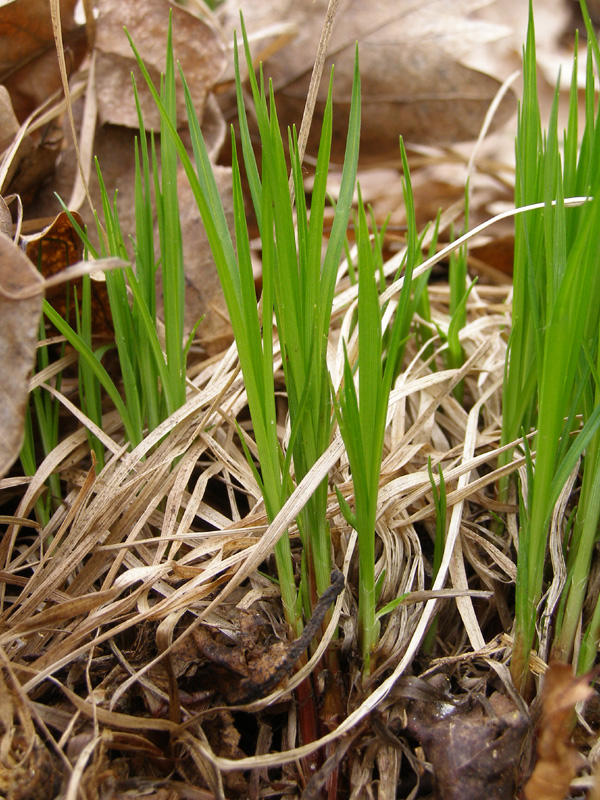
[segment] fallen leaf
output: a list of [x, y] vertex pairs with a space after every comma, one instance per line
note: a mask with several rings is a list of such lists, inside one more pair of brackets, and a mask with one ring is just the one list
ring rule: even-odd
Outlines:
[[[469, 257], [474, 258], [506, 276], [512, 276], [514, 256], [514, 235], [508, 235], [506, 236], [498, 236], [488, 242], [474, 246], [469, 249]], [[502, 279], [496, 282], [503, 283]]]
[[5, 86], [0, 85], [0, 152], [3, 152], [11, 143], [19, 128], [19, 124], [13, 109], [9, 93]]
[[0, 196], [0, 231], [10, 238], [12, 233], [12, 216], [8, 207], [3, 197]]
[[[433, 0], [425, 3], [412, 0], [381, 0], [377, 3], [365, 4], [359, 0], [347, 0], [341, 3], [335, 19], [325, 74], [335, 64], [334, 93], [334, 158], [343, 158], [352, 84], [355, 41], [359, 42], [363, 110], [360, 155], [370, 160], [398, 159], [398, 135], [409, 141], [427, 144], [451, 143], [476, 138], [488, 108], [500, 84], [495, 78], [460, 64], [460, 57], [471, 49], [506, 33], [507, 29], [466, 18], [469, 11], [486, 4], [486, 0]], [[279, 118], [285, 125], [300, 124], [315, 52], [328, 0], [317, 0], [313, 3], [292, 3], [287, 0], [268, 5], [258, 0], [236, 0], [230, 4], [225, 25], [231, 30], [240, 26], [234, 8], [240, 5], [250, 31], [257, 33], [269, 23], [284, 19], [296, 25], [297, 36], [264, 64], [265, 75], [274, 80]], [[506, 121], [515, 109], [515, 98], [509, 92], [496, 115], [496, 126]], [[322, 117], [328, 82], [323, 79], [314, 121]], [[311, 140], [313, 154], [318, 142], [320, 124], [313, 124]]]
[[[127, 28], [156, 86], [159, 82], [160, 73], [164, 72], [169, 11], [173, 14], [173, 48], [175, 58], [181, 65], [191, 92], [197, 114], [201, 120], [208, 95], [224, 70], [227, 62], [224, 44], [213, 27], [185, 9], [163, 0], [102, 0], [98, 4], [99, 13], [96, 30], [96, 83], [99, 114], [101, 121], [138, 128], [138, 118], [131, 86], [131, 72], [134, 72], [145, 124], [148, 129], [160, 127], [159, 113], [142, 76], [123, 28]], [[179, 85], [177, 99], [177, 114], [179, 124], [186, 119], [183, 91]]]
[[537, 762], [533, 772], [525, 787], [524, 793], [526, 800], [562, 800], [568, 796], [570, 784], [581, 764], [577, 750], [570, 740], [570, 731], [575, 705], [590, 698], [593, 694], [589, 675], [575, 677], [570, 665], [552, 661], [545, 675], [542, 693], [542, 713], [538, 728]]
[[42, 278], [16, 244], [5, 233], [0, 233], [0, 317], [2, 324], [0, 335], [0, 373], [3, 377], [0, 392], [0, 476], [4, 475], [19, 455], [23, 439], [25, 410], [28, 398], [29, 377], [33, 366], [38, 335], [43, 296], [41, 288], [39, 293], [32, 297], [18, 299], [19, 292], [26, 288], [42, 283]]
[[27, 136], [22, 140], [8, 174], [7, 191], [20, 196], [23, 204], [28, 205], [31, 199], [39, 189], [45, 179], [53, 173], [57, 159], [61, 153], [63, 142], [63, 135], [61, 126], [57, 120], [53, 120], [46, 126], [45, 135], [41, 140], [33, 142], [32, 137]]
[[480, 800], [484, 797], [492, 797], [496, 800], [513, 800], [519, 759], [528, 724], [527, 719], [508, 698], [496, 693], [488, 700], [489, 710], [478, 703], [465, 708], [448, 704], [418, 701], [411, 704], [408, 719], [408, 731], [419, 740], [434, 770], [436, 796], [442, 800]]
[[[65, 212], [60, 212], [52, 223], [39, 233], [22, 237], [26, 254], [45, 279], [54, 275], [83, 259], [83, 243]], [[107, 289], [103, 278], [91, 275], [92, 331], [95, 336], [112, 338], [114, 331]], [[58, 285], [46, 291], [46, 298], [62, 317], [75, 324], [75, 295], [77, 291], [79, 307], [81, 309], [81, 279], [70, 282], [68, 290], [64, 285]], [[73, 216], [83, 228], [83, 219], [75, 212]], [[70, 302], [67, 308], [67, 296]]]
[[[178, 166], [179, 185], [180, 219], [182, 228], [186, 286], [185, 297], [185, 320], [184, 325], [186, 334], [191, 330], [200, 318], [204, 317], [195, 335], [208, 355], [215, 355], [227, 348], [233, 339], [233, 335], [226, 304], [213, 257], [191, 188], [184, 174], [183, 168]], [[216, 181], [230, 228], [233, 231], [233, 210], [231, 168], [218, 165], [213, 166]], [[162, 283], [157, 288], [158, 292], [157, 301], [160, 314], [163, 306]]]
[[[8, 89], [17, 118], [21, 122], [50, 96], [62, 86], [59, 70], [48, 0], [15, 0], [0, 9], [0, 82]], [[87, 49], [84, 26], [78, 25], [73, 15], [78, 0], [60, 0], [60, 11], [67, 68], [71, 71], [75, 70], [83, 58]]]
[[[0, 83], [4, 84], [0, 96], [0, 152], [8, 147], [19, 130], [19, 126], [37, 109], [62, 88], [49, 7], [47, 0], [16, 0], [0, 8]], [[0, 190], [20, 195], [25, 206], [45, 178], [52, 172], [63, 142], [61, 126], [55, 119], [50, 119], [43, 127], [24, 136], [17, 149], [8, 151], [1, 168], [2, 180]], [[60, 7], [67, 70], [71, 73], [79, 66], [87, 50], [84, 26], [79, 26], [74, 19], [75, 0], [62, 0]]]

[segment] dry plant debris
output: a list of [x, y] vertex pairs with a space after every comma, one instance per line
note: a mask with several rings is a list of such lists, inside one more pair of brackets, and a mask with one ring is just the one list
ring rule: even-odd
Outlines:
[[[349, 0], [339, 5], [325, 70], [335, 63], [334, 102], [336, 106], [334, 125], [334, 158], [342, 159], [351, 91], [355, 41], [360, 45], [364, 111], [361, 134], [361, 159], [374, 161], [398, 160], [398, 131], [409, 142], [447, 144], [476, 138], [487, 110], [499, 87], [497, 79], [462, 65], [461, 58], [473, 48], [507, 34], [507, 28], [468, 18], [469, 12], [488, 3], [479, 1], [449, 3], [445, 0], [427, 2], [384, 0], [368, 4], [355, 0]], [[287, 125], [300, 123], [317, 42], [328, 1], [322, 0], [307, 4], [282, 0], [266, 5], [258, 0], [243, 0], [239, 3], [228, 1], [225, 25], [228, 32], [238, 26], [238, 5], [256, 34], [277, 22], [286, 24], [280, 35], [286, 34], [287, 42], [266, 62], [266, 74], [273, 79], [281, 119]], [[508, 94], [497, 116], [497, 124], [505, 122], [515, 110], [514, 96]], [[324, 81], [316, 114], [323, 110], [327, 87]], [[319, 125], [313, 127], [312, 154], [316, 154]], [[264, 41], [265, 50], [272, 43]]]
[[[494, 501], [500, 421], [500, 394], [510, 313], [510, 284], [496, 270], [510, 271], [511, 240], [490, 239], [471, 262], [481, 279], [467, 303], [467, 324], [460, 336], [467, 360], [461, 370], [443, 370], [439, 338], [429, 361], [409, 342], [405, 372], [393, 393], [380, 490], [377, 563], [382, 604], [408, 595], [385, 619], [369, 685], [361, 690], [357, 654], [355, 538], [340, 512], [333, 485], [347, 498], [353, 493], [347, 461], [338, 437], [270, 526], [239, 438], [247, 402], [230, 337], [211, 260], [189, 190], [182, 180], [182, 223], [188, 275], [188, 325], [212, 308], [190, 357], [188, 402], [131, 452], [127, 452], [117, 415], [108, 410], [101, 431], [109, 462], [100, 475], [90, 458], [83, 417], [74, 425], [75, 377], [67, 371], [61, 389], [61, 441], [30, 479], [9, 467], [18, 454], [29, 379], [37, 338], [41, 293], [18, 294], [42, 281], [13, 240], [13, 224], [0, 239], [0, 363], [4, 374], [0, 413], [3, 534], [0, 543], [0, 794], [12, 800], [127, 797], [184, 798], [335, 797], [390, 799], [423, 796], [512, 798], [527, 716], [512, 700], [504, 665], [510, 654], [511, 595], [515, 574], [516, 498], [504, 505]], [[483, 0], [342, 4], [332, 47], [338, 110], [345, 106], [348, 44], [359, 36], [369, 111], [365, 116], [365, 160], [398, 161], [397, 133], [414, 140], [417, 192], [421, 173], [423, 224], [444, 198], [457, 201], [469, 151], [457, 143], [476, 134], [499, 81], [466, 65], [469, 48], [502, 34], [502, 28], [466, 15], [491, 5]], [[11, 34], [0, 71], [8, 92], [0, 92], [1, 147], [0, 192], [22, 191], [27, 253], [50, 272], [80, 259], [79, 245], [51, 193], [55, 189], [88, 224], [93, 221], [82, 190], [72, 186], [78, 171], [60, 97], [39, 108], [60, 86], [47, 3], [18, 0], [0, 9], [0, 33]], [[148, 62], [161, 71], [168, 4], [157, 0], [98, 0], [95, 53], [78, 68], [86, 46], [85, 29], [73, 20], [74, 1], [60, 2], [83, 165], [94, 204], [99, 201], [90, 158], [97, 153], [110, 193], [118, 188], [122, 225], [133, 233], [133, 143], [136, 121], [123, 99], [132, 61], [121, 30], [126, 23]], [[330, 620], [305, 657], [306, 642], [289, 642], [276, 585], [266, 577], [277, 537], [289, 531], [297, 561], [301, 554], [295, 520], [310, 491], [326, 476], [330, 477], [329, 514], [335, 562], [341, 571], [319, 607], [315, 627], [333, 602]], [[175, 7], [176, 54], [193, 86], [212, 158], [218, 159], [226, 134], [230, 34], [239, 3], [228, 2], [214, 15], [198, 0], [201, 16]], [[283, 121], [298, 122], [325, 4], [244, 2], [242, 8], [276, 83]], [[549, 699], [539, 728], [538, 763], [525, 796], [542, 800], [567, 796], [576, 761], [561, 729], [589, 688], [568, 678]], [[398, 171], [393, 167], [373, 178], [367, 194], [380, 218], [393, 211], [385, 257], [387, 279], [393, 278], [401, 260], [403, 211]], [[435, 513], [427, 459], [444, 469], [450, 518], [439, 583], [450, 591], [430, 591]], [[473, 183], [472, 215], [485, 214], [509, 197], [509, 171], [481, 158]], [[340, 270], [330, 351], [333, 383], [340, 384], [343, 353], [338, 332], [350, 329], [354, 293], [345, 264]], [[302, 742], [291, 690], [306, 681], [322, 707], [321, 741]], [[64, 496], [43, 531], [32, 522], [34, 505], [50, 475], [59, 474]], [[449, 295], [442, 271], [431, 293], [433, 318], [443, 331], [449, 326]], [[413, 675], [443, 671], [451, 688], [444, 695]], [[332, 677], [319, 664], [328, 645], [338, 650], [342, 671]], [[434, 660], [418, 650], [435, 615], [438, 623]], [[215, 167], [227, 205], [230, 175], [227, 163]], [[33, 201], [32, 196], [62, 147], [57, 171]], [[559, 764], [561, 773], [549, 792], [540, 773]], [[16, 30], [33, 34], [25, 51], [13, 50]], [[496, 536], [492, 521], [503, 514], [509, 535]], [[467, 402], [459, 404], [452, 391], [463, 380]], [[515, 100], [508, 96], [497, 121], [507, 118]], [[285, 400], [281, 398], [281, 438], [285, 438]], [[276, 347], [274, 370], [282, 374]], [[452, 142], [453, 148], [422, 147]]]
[[474, 800], [486, 795], [500, 800], [511, 800], [514, 796], [523, 746], [528, 727], [528, 718], [504, 695], [497, 692], [487, 698], [482, 694], [468, 698], [463, 707], [453, 705], [443, 698], [435, 702], [416, 701], [410, 706], [408, 729], [420, 742], [434, 772], [437, 796], [446, 800]]
[[[29, 393], [29, 378], [32, 368], [37, 345], [42, 301], [42, 279], [29, 260], [7, 234], [0, 231], [0, 316], [4, 330], [0, 339], [0, 368], [3, 380], [0, 390], [0, 475], [5, 474], [14, 461], [18, 458], [23, 438], [24, 415]], [[21, 292], [36, 286], [38, 291], [32, 296], [19, 297]]]
[[594, 692], [590, 685], [591, 675], [575, 677], [569, 664], [552, 661], [545, 675], [542, 696], [542, 713], [538, 729], [537, 748], [537, 762], [534, 770], [524, 789], [525, 800], [563, 800], [568, 794], [571, 781], [583, 764], [575, 745], [569, 740], [574, 721], [575, 706], [591, 698]]

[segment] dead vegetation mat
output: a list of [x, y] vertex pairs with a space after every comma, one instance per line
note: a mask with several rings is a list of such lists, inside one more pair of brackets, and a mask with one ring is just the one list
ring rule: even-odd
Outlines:
[[[431, 353], [408, 341], [404, 371], [392, 391], [380, 484], [375, 575], [381, 578], [381, 606], [403, 595], [404, 601], [383, 618], [371, 676], [363, 682], [357, 626], [358, 569], [356, 535], [340, 512], [335, 488], [352, 504], [352, 480], [337, 427], [328, 450], [298, 486], [271, 525], [239, 437], [255, 455], [245, 393], [234, 345], [222, 351], [229, 327], [190, 350], [187, 403], [130, 452], [117, 414], [107, 409], [99, 435], [108, 455], [105, 468], [97, 470], [76, 407], [77, 384], [73, 353], [51, 366], [38, 383], [63, 370], [61, 441], [29, 479], [15, 469], [0, 481], [3, 534], [0, 540], [0, 796], [12, 800], [107, 800], [142, 796], [158, 800], [376, 798], [512, 798], [521, 795], [534, 760], [536, 722], [543, 719], [541, 763], [582, 773], [571, 786], [571, 796], [595, 798], [592, 771], [597, 756], [598, 704], [583, 683], [560, 671], [550, 673], [548, 694], [528, 706], [514, 690], [507, 665], [511, 655], [519, 502], [515, 488], [507, 504], [497, 502], [499, 478], [526, 468], [518, 456], [504, 471], [498, 469], [502, 386], [511, 308], [511, 232], [496, 228], [486, 243], [471, 251], [470, 272], [480, 278], [467, 300], [467, 323], [459, 336], [466, 360], [460, 369], [446, 369], [438, 328], [434, 326]], [[273, 547], [280, 536], [289, 536], [299, 575], [301, 555], [296, 518], [310, 495], [326, 476], [329, 486], [328, 514], [332, 545], [332, 584], [317, 604], [300, 640], [290, 641], [277, 586]], [[447, 178], [457, 164], [464, 178], [465, 157], [452, 149], [414, 148], [410, 158], [420, 223], [462, 198], [462, 187]], [[403, 255], [400, 176], [394, 164], [361, 176], [364, 195], [380, 218], [392, 212], [386, 243], [385, 273], [391, 283]], [[340, 333], [350, 331], [356, 293], [345, 263], [339, 270], [328, 360], [334, 386], [342, 380], [343, 356]], [[510, 178], [503, 167], [481, 158], [476, 165], [491, 181], [472, 190], [471, 224], [489, 217], [492, 203], [510, 201]], [[436, 511], [429, 468], [444, 471], [449, 519], [443, 556], [435, 584], [432, 575]], [[430, 285], [432, 317], [442, 332], [450, 325], [447, 273], [443, 264]], [[51, 475], [59, 475], [62, 493], [45, 528], [35, 522], [34, 508]], [[285, 445], [289, 432], [280, 355], [275, 346], [274, 369], [279, 381], [279, 438]], [[568, 792], [552, 774], [544, 785], [542, 776], [525, 797], [557, 800]], [[547, 667], [551, 630], [545, 627], [531, 665], [538, 684]], [[575, 728], [574, 747], [567, 742], [574, 706], [588, 700]], [[566, 519], [574, 501], [566, 493], [556, 514]], [[455, 205], [444, 218], [444, 233], [462, 209]], [[108, 149], [118, 132], [107, 127]], [[590, 585], [598, 586], [598, 562]]]
[[[406, 594], [405, 602], [384, 618], [371, 679], [363, 685], [356, 624], [357, 570], [355, 535], [340, 513], [333, 486], [353, 500], [345, 453], [338, 437], [270, 526], [233, 420], [244, 420], [246, 398], [233, 347], [221, 356], [191, 366], [187, 403], [131, 453], [123, 444], [117, 418], [107, 413], [103, 438], [111, 457], [99, 475], [91, 462], [84, 429], [76, 428], [44, 462], [24, 490], [12, 480], [17, 508], [2, 537], [0, 652], [2, 747], [12, 766], [0, 778], [6, 797], [117, 797], [144, 792], [163, 797], [419, 797], [432, 793], [435, 773], [437, 797], [479, 797], [483, 786], [497, 785], [497, 797], [511, 798], [531, 747], [529, 710], [513, 691], [506, 664], [510, 655], [517, 504], [500, 505], [495, 499], [502, 380], [509, 309], [506, 288], [480, 286], [471, 293], [462, 341], [467, 360], [461, 370], [443, 370], [439, 354], [425, 361], [410, 343], [406, 370], [393, 391], [381, 482], [377, 535], [377, 575], [385, 574], [380, 603]], [[338, 577], [317, 613], [318, 636], [301, 644], [288, 641], [271, 551], [278, 536], [289, 535], [299, 564], [299, 539], [294, 520], [305, 499], [326, 474], [330, 482], [329, 518]], [[444, 591], [430, 592], [435, 514], [427, 460], [442, 466], [447, 486], [449, 525], [441, 571], [447, 578]], [[47, 477], [58, 470], [66, 494], [44, 531], [27, 521]], [[342, 276], [335, 326], [347, 323], [349, 286]], [[315, 709], [317, 741], [307, 741], [301, 698]], [[447, 286], [432, 286], [434, 317], [447, 315]], [[429, 654], [419, 648], [434, 617], [438, 630]], [[452, 391], [462, 380], [466, 396], [460, 405]], [[326, 629], [320, 624], [330, 605], [334, 609]], [[332, 351], [332, 365], [341, 365], [340, 349]], [[281, 436], [285, 438], [285, 405], [282, 401]], [[504, 521], [501, 534], [493, 533], [496, 520]]]

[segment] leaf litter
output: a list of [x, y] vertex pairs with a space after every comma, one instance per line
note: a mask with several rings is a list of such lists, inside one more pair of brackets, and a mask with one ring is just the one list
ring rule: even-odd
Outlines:
[[[32, 370], [37, 345], [43, 294], [41, 288], [42, 280], [33, 265], [6, 233], [0, 232], [0, 315], [3, 325], [3, 332], [0, 338], [0, 369], [4, 378], [0, 394], [0, 438], [1, 444], [0, 475], [5, 474], [19, 455], [24, 433], [25, 407], [28, 401], [29, 387], [29, 377]], [[37, 286], [38, 294], [17, 300], [19, 290]]]
[[[232, 420], [243, 420], [246, 400], [233, 346], [222, 352], [228, 336], [211, 321], [190, 361], [188, 401], [130, 453], [114, 411], [103, 415], [103, 437], [110, 459], [100, 474], [90, 462], [85, 429], [68, 426], [60, 443], [29, 480], [13, 469], [0, 483], [11, 511], [0, 545], [1, 752], [14, 754], [0, 786], [6, 797], [104, 796], [153, 791], [173, 797], [324, 797], [335, 773], [348, 797], [420, 797], [432, 791], [447, 799], [459, 785], [463, 796], [511, 797], [528, 771], [527, 710], [515, 703], [505, 666], [512, 643], [497, 622], [510, 613], [508, 592], [515, 573], [512, 543], [492, 534], [491, 512], [504, 514], [510, 531], [515, 526], [518, 500], [495, 510], [493, 496], [499, 440], [499, 400], [511, 290], [488, 273], [470, 295], [461, 341], [467, 360], [461, 371], [438, 369], [409, 342], [406, 371], [393, 394], [380, 491], [377, 564], [383, 604], [405, 594], [408, 599], [388, 615], [374, 659], [376, 668], [364, 693], [358, 688], [355, 537], [340, 513], [333, 484], [348, 498], [353, 490], [343, 450], [337, 437], [270, 526]], [[335, 560], [346, 581], [323, 637], [290, 675], [290, 649], [276, 588], [263, 574], [277, 537], [287, 530], [298, 553], [297, 515], [313, 488], [330, 475], [329, 514]], [[78, 111], [90, 154], [105, 145], [100, 164], [115, 156], [109, 187], [119, 186], [119, 204], [125, 216], [132, 211], [130, 167], [123, 167], [133, 147], [116, 87], [124, 82], [109, 71], [122, 14], [142, 4], [104, 3], [98, 21], [98, 40], [109, 39], [95, 83], [103, 128], [85, 125], [89, 108]], [[391, 98], [408, 114], [389, 127], [410, 130], [410, 118], [422, 146], [424, 128], [437, 145], [441, 129], [452, 139], [475, 136], [498, 81], [488, 77], [480, 85], [478, 123], [465, 116], [457, 133], [431, 93], [443, 61], [432, 56], [444, 36], [437, 2], [422, 16], [408, 2], [405, 28], [423, 21], [423, 62], [430, 84], [419, 85], [400, 64], [414, 94]], [[283, 112], [293, 122], [301, 108], [302, 77], [310, 65], [309, 42], [316, 42], [324, 9], [274, 4], [267, 18], [249, 2], [246, 14], [257, 30], [294, 24], [298, 36], [277, 54], [291, 69], [282, 82]], [[314, 690], [327, 713], [329, 680], [318, 665], [339, 626], [337, 643], [346, 671], [340, 677], [345, 717], [331, 719], [318, 742], [301, 742], [291, 689], [312, 676]], [[200, 59], [200, 88], [214, 121], [216, 160], [225, 130], [212, 90], [226, 94], [227, 85], [214, 87], [227, 60], [229, 7], [224, 7], [220, 20], [210, 15], [188, 21], [206, 32], [206, 51], [214, 54], [208, 77]], [[562, 728], [574, 705], [588, 693], [570, 681], [561, 690], [569, 698], [560, 714], [544, 710], [538, 736], [538, 773], [557, 759], [565, 767], [560, 790], [567, 797], [575, 760]], [[431, 586], [430, 538], [436, 528], [428, 458], [443, 466], [452, 514], [438, 580]], [[18, 370], [23, 399], [10, 425], [18, 433], [36, 343], [41, 293], [29, 297], [33, 314], [12, 297], [10, 308], [30, 346]], [[334, 384], [339, 382], [342, 350], [336, 331], [349, 327], [355, 295], [345, 263], [340, 270], [331, 351]], [[25, 526], [47, 478], [56, 471], [60, 475], [65, 498], [42, 531]], [[424, 167], [443, 175], [444, 165], [465, 164], [459, 143], [448, 149], [414, 149]], [[58, 209], [46, 200], [24, 209], [50, 218], [29, 236], [35, 259]], [[208, 253], [196, 241], [189, 249], [190, 286], [207, 282]], [[340, 12], [338, 51], [365, 21], [348, 3]], [[447, 285], [432, 286], [432, 316], [443, 331], [449, 326]], [[404, 248], [400, 232], [387, 241], [385, 273], [394, 276]], [[438, 614], [437, 659], [418, 652], [433, 615]], [[445, 27], [455, 34], [469, 12], [487, 3], [456, 3]], [[136, 35], [160, 56], [165, 47], [150, 14], [148, 31]], [[452, 61], [453, 88], [478, 81], [466, 65]], [[368, 156], [385, 161], [398, 156], [391, 143], [367, 148]], [[393, 39], [393, 28], [373, 19], [368, 31]], [[470, 404], [464, 409], [451, 393], [461, 379]], [[377, 57], [367, 72], [380, 87], [383, 61]], [[492, 176], [493, 197], [506, 197], [503, 181]], [[66, 150], [59, 168], [68, 167], [73, 182], [73, 153]], [[14, 244], [8, 240], [9, 264], [9, 280], [14, 280]], [[559, 793], [543, 795], [534, 771], [533, 796], [554, 799]], [[189, 317], [214, 301], [200, 295]], [[382, 211], [394, 190], [380, 187]], [[493, 37], [491, 27], [472, 27], [475, 35]], [[443, 692], [428, 672], [445, 675]], [[200, 227], [192, 211], [186, 230]], [[477, 175], [471, 200], [477, 208]], [[389, 97], [374, 104], [380, 114]], [[50, 115], [64, 113], [59, 100]], [[274, 369], [282, 369], [276, 347]], [[456, 599], [441, 591], [452, 586]], [[21, 145], [32, 137], [24, 130]]]

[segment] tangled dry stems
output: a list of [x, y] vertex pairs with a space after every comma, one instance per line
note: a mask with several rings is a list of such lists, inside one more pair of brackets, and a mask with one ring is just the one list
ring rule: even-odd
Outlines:
[[[407, 593], [409, 597], [383, 620], [374, 674], [365, 690], [350, 692], [347, 717], [320, 741], [294, 748], [294, 719], [280, 750], [243, 757], [215, 752], [202, 726], [219, 699], [204, 698], [201, 709], [180, 702], [177, 680], [181, 648], [200, 624], [239, 640], [240, 613], [258, 609], [275, 638], [286, 638], [278, 591], [258, 568], [269, 564], [276, 538], [290, 534], [295, 550], [300, 546], [294, 517], [326, 474], [332, 487], [328, 507], [335, 563], [345, 574], [348, 588], [338, 598], [325, 634], [310, 658], [286, 684], [243, 708], [252, 712], [274, 706], [314, 670], [339, 626], [342, 654], [350, 666], [350, 687], [359, 685], [356, 632], [356, 536], [341, 516], [332, 484], [352, 503], [352, 483], [341, 439], [335, 430], [330, 448], [301, 483], [272, 524], [268, 526], [259, 491], [240, 444], [235, 419], [245, 420], [246, 398], [234, 346], [221, 357], [194, 368], [185, 405], [129, 453], [114, 412], [105, 415], [102, 439], [110, 455], [105, 469], [96, 476], [82, 426], [65, 438], [43, 463], [30, 482], [2, 541], [0, 649], [11, 697], [22, 717], [61, 732], [56, 750], [71, 772], [71, 786], [85, 779], [86, 770], [96, 769], [99, 749], [127, 746], [152, 756], [160, 731], [177, 741], [213, 792], [223, 797], [221, 772], [278, 767], [310, 754], [327, 742], [344, 749], [374, 709], [389, 709], [394, 683], [410, 668], [431, 620], [443, 602], [444, 619], [438, 641], [444, 660], [482, 658], [501, 673], [510, 642], [492, 637], [484, 625], [499, 616], [505, 624], [511, 617], [501, 588], [514, 581], [515, 505], [501, 507], [493, 501], [500, 428], [500, 399], [509, 315], [505, 288], [475, 288], [468, 303], [468, 322], [460, 336], [467, 360], [462, 370], [434, 370], [410, 342], [405, 369], [392, 394], [380, 489], [376, 575], [384, 575], [380, 604]], [[442, 465], [448, 492], [449, 525], [442, 567], [428, 594], [435, 512], [427, 463]], [[24, 525], [48, 475], [57, 470], [68, 491], [46, 529], [28, 531]], [[348, 333], [353, 308], [342, 269], [329, 355], [334, 387], [342, 377], [341, 331]], [[90, 733], [75, 763], [65, 759], [61, 744], [81, 728]], [[442, 328], [448, 325], [446, 288], [433, 290], [434, 318]], [[154, 638], [141, 659], [133, 659], [125, 644], [148, 630]], [[492, 513], [504, 516], [511, 534], [501, 538], [492, 532]], [[486, 607], [475, 612], [472, 590], [484, 590]], [[451, 391], [463, 379], [465, 387], [465, 408], [455, 399]], [[134, 714], [132, 697], [143, 694], [146, 710]], [[31, 742], [38, 741], [30, 722], [22, 727]], [[280, 435], [286, 440], [286, 419], [282, 417]], [[71, 413], [73, 405], [57, 392]]]

